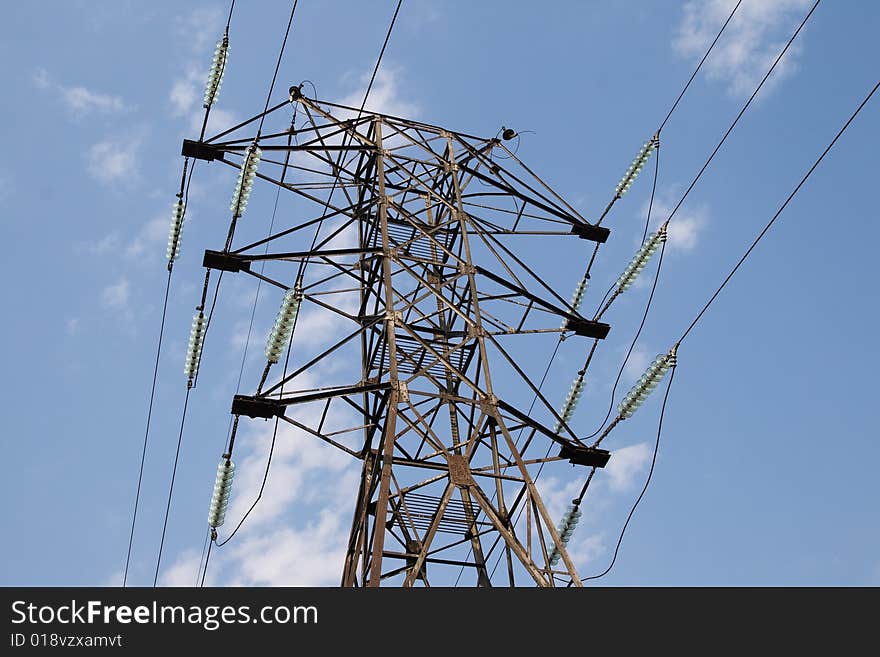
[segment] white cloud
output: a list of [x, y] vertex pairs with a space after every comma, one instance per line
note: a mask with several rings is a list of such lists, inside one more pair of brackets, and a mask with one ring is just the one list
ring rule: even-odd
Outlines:
[[98, 181], [107, 184], [139, 178], [139, 172], [137, 166], [138, 153], [141, 143], [140, 138], [129, 138], [116, 140], [107, 140], [94, 144], [89, 150], [86, 156], [88, 172]]
[[[240, 122], [232, 112], [213, 106], [209, 115], [208, 121], [205, 133], [206, 138], [219, 133], [227, 129]], [[197, 137], [201, 130], [201, 127], [204, 120], [204, 111], [200, 103], [196, 109], [191, 112], [189, 116], [189, 130]]]
[[174, 22], [175, 32], [178, 37], [190, 45], [194, 51], [202, 50], [207, 44], [218, 37], [221, 33], [225, 16], [220, 8], [197, 8], [185, 15], [176, 18]]
[[[708, 208], [704, 205], [694, 208], [683, 204], [672, 217], [668, 227], [667, 249], [682, 252], [690, 252], [696, 248], [702, 231], [708, 223]], [[658, 194], [654, 201], [652, 216], [653, 229], [656, 230], [670, 215], [675, 206], [664, 199], [670, 195], [670, 191], [663, 194]], [[647, 212], [647, 202], [643, 205], [642, 216]]]
[[[247, 526], [250, 532], [278, 519], [290, 503], [297, 499], [303, 501], [310, 496], [321, 496], [306, 484], [316, 477], [336, 476], [354, 461], [351, 457], [321, 441], [312, 435], [284, 422], [280, 422], [269, 476], [261, 502], [248, 517]], [[238, 440], [236, 445], [241, 455], [236, 470], [235, 492], [231, 500], [228, 517], [236, 521], [243, 516], [254, 500], [263, 479], [272, 437], [274, 423], [264, 423], [262, 427], [247, 433]], [[297, 411], [297, 419], [307, 425], [316, 426], [320, 417], [321, 407], [300, 407]]]
[[140, 230], [133, 240], [129, 243], [125, 250], [126, 256], [131, 257], [139, 256], [167, 239], [168, 229], [170, 218], [161, 215], [155, 217], [142, 226]]
[[66, 322], [66, 331], [68, 335], [72, 336], [78, 334], [79, 330], [80, 322], [80, 318], [69, 318]]
[[[224, 13], [217, 9], [197, 9], [176, 19], [175, 31], [190, 47], [190, 52], [183, 58], [187, 61], [181, 74], [173, 81], [169, 94], [169, 101], [172, 115], [176, 117], [188, 117], [188, 129], [198, 135], [201, 129], [204, 118], [202, 103], [203, 84], [207, 77], [211, 56], [207, 46], [222, 35]], [[230, 112], [213, 106], [211, 110], [206, 131], [207, 135], [215, 134], [237, 123], [236, 117]]]
[[647, 369], [648, 365], [652, 359], [651, 356], [645, 347], [637, 344], [633, 349], [628, 359], [624, 368], [624, 375], [630, 379], [635, 379], [640, 376]]
[[317, 519], [300, 529], [284, 528], [245, 540], [233, 549], [230, 556], [236, 566], [235, 577], [230, 584], [248, 586], [324, 586], [339, 585], [347, 538], [346, 518], [338, 511], [325, 508], [318, 515]]
[[[399, 70], [386, 65], [378, 72], [365, 107], [365, 111], [369, 111], [410, 118], [417, 116], [419, 112], [418, 105], [401, 99], [399, 84]], [[370, 78], [371, 72], [362, 76], [360, 81], [363, 86], [342, 99], [341, 104], [353, 107], [360, 108]]]
[[101, 294], [101, 303], [107, 308], [117, 310], [125, 307], [128, 302], [130, 294], [130, 286], [129, 281], [125, 278], [121, 278], [120, 280], [104, 288]]
[[172, 107], [172, 114], [175, 116], [180, 116], [188, 114], [193, 109], [200, 97], [198, 85], [201, 76], [195, 66], [191, 66], [185, 74], [174, 81], [169, 95], [169, 99]]
[[[790, 37], [800, 15], [810, 4], [810, 0], [744, 0], [704, 65], [707, 77], [727, 82], [729, 93], [736, 96], [749, 95], [769, 68]], [[678, 53], [690, 59], [698, 60], [704, 53], [731, 11], [735, 0], [691, 0], [684, 6], [684, 14], [672, 46]], [[797, 41], [789, 50], [765, 85], [764, 90], [795, 70], [795, 59], [801, 49]]]
[[575, 535], [567, 546], [569, 554], [572, 559], [579, 568], [579, 574], [583, 577], [585, 573], [584, 568], [585, 564], [592, 564], [596, 562], [599, 557], [607, 551], [607, 546], [604, 539], [604, 532], [600, 532], [595, 534], [586, 534], [582, 531], [579, 535]]
[[80, 117], [96, 112], [101, 113], [109, 113], [120, 112], [128, 109], [127, 105], [121, 97], [93, 91], [83, 86], [67, 86], [55, 81], [45, 69], [40, 68], [36, 70], [33, 76], [33, 82], [39, 88], [55, 94], [73, 115]]
[[194, 549], [190, 549], [183, 552], [173, 564], [162, 572], [160, 580], [160, 586], [185, 587], [192, 587], [198, 584], [196, 580], [200, 569], [200, 564], [201, 552]]
[[[265, 585], [327, 586], [339, 584], [351, 512], [351, 504], [357, 489], [360, 461], [321, 441], [314, 436], [281, 421], [263, 496], [229, 546], [214, 549], [206, 583], [238, 586]], [[256, 499], [265, 473], [274, 424], [270, 422], [242, 423], [236, 443], [236, 474], [232, 497], [220, 539], [228, 536]], [[189, 583], [198, 567], [197, 554], [191, 549], [182, 554], [169, 568], [162, 583]], [[358, 424], [348, 412], [330, 410], [324, 431], [332, 431]], [[295, 417], [308, 426], [316, 426], [324, 407], [319, 404], [297, 406]], [[303, 376], [305, 385], [314, 386], [320, 375]]]
[[121, 97], [93, 92], [82, 86], [64, 88], [62, 95], [63, 100], [68, 107], [77, 114], [86, 114], [92, 111], [112, 112], [124, 110], [126, 106]]
[[103, 255], [116, 252], [120, 246], [120, 239], [117, 233], [114, 232], [107, 235], [88, 247], [87, 246], [88, 251], [96, 255]]
[[691, 251], [696, 247], [699, 234], [706, 222], [703, 214], [699, 213], [693, 213], [691, 214], [679, 215], [673, 218], [668, 228], [668, 245], [674, 249], [684, 251]]
[[647, 443], [640, 443], [615, 449], [605, 469], [610, 489], [617, 492], [630, 489], [639, 475], [644, 471], [651, 459], [653, 451], [651, 446]]

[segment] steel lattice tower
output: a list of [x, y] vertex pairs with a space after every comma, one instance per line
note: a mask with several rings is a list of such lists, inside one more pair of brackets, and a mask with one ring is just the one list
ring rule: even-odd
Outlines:
[[[481, 138], [418, 122], [307, 98], [294, 86], [289, 101], [302, 120], [299, 127], [257, 137], [244, 134], [262, 114], [208, 140], [184, 143], [183, 155], [240, 167], [255, 142], [263, 153], [257, 178], [297, 195], [311, 212], [286, 223], [265, 239], [233, 250], [234, 218], [225, 249], [204, 253], [208, 269], [248, 273], [284, 290], [296, 289], [304, 308], [313, 303], [341, 317], [351, 328], [308, 357], [298, 349], [295, 331], [291, 351], [300, 365], [274, 379], [268, 363], [254, 394], [236, 395], [231, 408], [236, 417], [278, 418], [363, 462], [341, 577], [342, 586], [377, 586], [385, 580], [403, 585], [449, 583], [459, 569], [471, 569], [478, 585], [534, 583], [545, 586], [580, 580], [528, 467], [554, 461], [603, 467], [609, 452], [583, 444], [518, 363], [515, 336], [584, 336], [598, 340], [607, 336], [609, 325], [583, 317], [528, 264], [530, 241], [547, 237], [605, 242], [609, 230], [588, 222], [534, 174], [499, 138]], [[360, 353], [360, 376], [336, 385], [296, 389], [296, 384], [315, 364], [355, 348]], [[532, 414], [505, 400], [492, 375], [499, 367], [537, 402]], [[356, 426], [330, 432], [324, 421], [337, 412], [358, 415]], [[283, 281], [255, 271], [258, 260], [289, 268]], [[345, 289], [357, 299], [351, 308], [331, 301]], [[492, 557], [502, 556], [501, 574], [493, 578]], [[353, 244], [337, 245], [344, 234], [357, 236]], [[321, 408], [319, 413], [300, 413], [304, 406]]]

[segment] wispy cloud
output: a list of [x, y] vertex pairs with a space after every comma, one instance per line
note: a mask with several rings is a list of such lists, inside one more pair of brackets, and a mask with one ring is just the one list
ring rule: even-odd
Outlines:
[[201, 557], [201, 553], [193, 548], [183, 551], [173, 563], [161, 574], [160, 585], [164, 586], [183, 587], [190, 587], [197, 586], [199, 582], [196, 580]]
[[[204, 117], [202, 102], [203, 85], [207, 77], [211, 56], [208, 46], [221, 37], [224, 18], [224, 13], [217, 9], [202, 9], [194, 10], [175, 19], [175, 32], [185, 40], [189, 47], [182, 59], [185, 63], [181, 68], [181, 72], [172, 82], [168, 97], [172, 116], [186, 118], [189, 131], [199, 133]], [[213, 134], [236, 124], [236, 117], [230, 112], [215, 106], [210, 113], [206, 134]]]
[[610, 490], [617, 492], [629, 490], [634, 485], [636, 478], [645, 471], [653, 452], [648, 443], [644, 442], [633, 445], [615, 449], [613, 455], [605, 469], [609, 484]]
[[109, 184], [118, 182], [135, 180], [139, 177], [138, 160], [138, 154], [141, 144], [140, 138], [133, 137], [125, 139], [110, 139], [99, 142], [93, 145], [86, 154], [87, 170], [90, 175], [101, 183]]
[[173, 116], [182, 116], [191, 112], [200, 98], [198, 84], [202, 76], [194, 65], [189, 67], [185, 73], [173, 81], [171, 90], [169, 94], [169, 98]]
[[[668, 229], [667, 249], [682, 252], [691, 252], [697, 247], [702, 232], [708, 223], [709, 212], [707, 206], [703, 205], [692, 207], [685, 204], [680, 207], [672, 217]], [[669, 218], [674, 208], [674, 204], [668, 199], [672, 197], [675, 190], [666, 190], [655, 197], [652, 213], [653, 230]], [[642, 208], [642, 217], [647, 211], [647, 201]]]
[[77, 117], [81, 117], [94, 113], [113, 113], [125, 111], [130, 108], [120, 96], [97, 92], [82, 86], [68, 86], [56, 81], [44, 68], [38, 68], [33, 74], [33, 82], [39, 88], [56, 95], [71, 114]]
[[651, 357], [647, 349], [642, 345], [636, 345], [633, 349], [628, 359], [624, 368], [624, 374], [627, 379], [635, 379], [640, 376], [646, 369], [651, 360]]
[[120, 247], [120, 238], [117, 232], [113, 232], [100, 239], [96, 242], [86, 246], [87, 252], [97, 255], [104, 255], [116, 253]]
[[198, 8], [174, 19], [174, 31], [177, 37], [185, 40], [195, 51], [202, 50], [208, 43], [217, 38], [223, 26], [225, 17], [223, 11], [218, 8]]
[[[339, 584], [351, 511], [350, 502], [357, 489], [359, 461], [282, 421], [279, 425], [266, 486], [259, 503], [228, 547], [214, 551], [206, 583], [238, 586], [259, 585], [283, 585], [314, 586]], [[232, 497], [221, 537], [228, 536], [253, 503], [261, 486], [272, 441], [273, 423], [242, 423], [236, 443], [236, 474]], [[197, 554], [191, 549], [179, 555], [162, 580], [167, 585], [192, 582], [198, 567]], [[325, 431], [332, 431], [357, 424], [344, 410], [330, 413], [325, 422]], [[297, 419], [307, 425], [315, 426], [322, 413], [321, 405], [304, 405], [298, 408]], [[303, 384], [312, 387], [321, 376], [315, 372], [313, 381], [305, 375]], [[206, 509], [210, 490], [205, 490]]]
[[[206, 135], [213, 135], [229, 128], [239, 122], [234, 113], [214, 106], [211, 110], [206, 129]], [[189, 129], [197, 135], [201, 129], [204, 118], [204, 111], [200, 103], [195, 110], [190, 114]]]
[[347, 537], [346, 519], [338, 508], [325, 507], [317, 515], [316, 519], [299, 528], [285, 528], [247, 539], [233, 549], [230, 555], [235, 564], [235, 577], [230, 583], [234, 585], [255, 586], [327, 586], [339, 584]]
[[[386, 64], [379, 70], [364, 110], [404, 117], [416, 117], [419, 113], [419, 108], [417, 104], [403, 99], [400, 90], [400, 70]], [[365, 73], [360, 78], [361, 86], [341, 100], [341, 104], [360, 108], [370, 77], [370, 73]]]
[[[750, 93], [766, 72], [790, 36], [799, 16], [810, 4], [810, 0], [744, 0], [734, 17], [704, 65], [708, 78], [726, 82], [730, 95], [741, 96]], [[731, 10], [735, 0], [691, 0], [685, 4], [682, 19], [672, 46], [681, 56], [696, 60], [702, 56]], [[799, 41], [791, 47], [765, 86], [764, 91], [796, 69], [796, 58], [802, 49]]]
[[169, 220], [166, 216], [159, 215], [146, 222], [125, 249], [125, 255], [129, 257], [135, 257], [141, 255], [167, 239]]
[[130, 285], [128, 279], [123, 277], [103, 289], [100, 296], [101, 304], [106, 308], [113, 310], [118, 310], [123, 309], [127, 306], [130, 296]]

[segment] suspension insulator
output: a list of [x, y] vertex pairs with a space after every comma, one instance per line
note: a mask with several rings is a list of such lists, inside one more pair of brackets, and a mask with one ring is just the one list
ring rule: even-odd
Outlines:
[[573, 311], [577, 311], [581, 305], [588, 283], [588, 277], [583, 277], [579, 282], [572, 296], [570, 304]]
[[235, 466], [233, 461], [223, 458], [218, 466], [208, 516], [208, 526], [215, 529], [223, 524], [225, 519], [225, 515], [229, 500], [234, 476]]
[[235, 217], [242, 216], [246, 208], [253, 186], [254, 181], [261, 156], [261, 150], [255, 143], [246, 149], [245, 158], [240, 171], [230, 205], [230, 209]]
[[215, 103], [221, 87], [227, 61], [228, 57], [229, 45], [228, 37], [224, 36], [217, 44], [215, 50], [210, 71], [207, 80], [204, 94], [203, 107], [206, 109]]
[[194, 379], [198, 371], [207, 325], [207, 320], [202, 311], [198, 311], [194, 317], [192, 325], [186, 359], [184, 372], [190, 380]]
[[[589, 277], [585, 275], [579, 282], [574, 291], [571, 298], [570, 305], [572, 312], [577, 312], [582, 302], [588, 285]], [[562, 330], [565, 330], [568, 320], [567, 318], [563, 321]]]
[[629, 189], [653, 152], [659, 144], [659, 138], [655, 136], [644, 144], [637, 155], [616, 187], [616, 197], [622, 197]]
[[667, 241], [668, 219], [658, 230], [647, 238], [634, 256], [625, 270], [617, 280], [616, 285], [619, 293], [626, 291], [632, 284], [647, 265], [653, 255], [661, 245]]
[[[573, 535], [574, 531], [580, 520], [582, 514], [577, 503], [572, 503], [560, 522], [557, 528], [563, 546], [567, 545]], [[558, 546], [555, 544], [549, 556], [549, 562], [551, 567], [556, 565], [562, 556]]]
[[265, 354], [269, 362], [273, 364], [278, 363], [286, 345], [289, 343], [301, 303], [302, 291], [299, 285], [286, 291], [282, 301], [275, 322], [266, 342]]
[[579, 402], [584, 390], [585, 384], [584, 378], [585, 372], [579, 372], [572, 385], [559, 412], [562, 422], [558, 421], [554, 430], [555, 433], [559, 433], [563, 427], [563, 422], [567, 424], [570, 420]]
[[677, 364], [677, 346], [674, 346], [668, 353], [658, 355], [620, 403], [618, 409], [620, 418], [626, 419], [632, 416], [639, 407], [657, 386], [669, 370]]
[[172, 263], [179, 257], [181, 237], [185, 213], [185, 207], [182, 199], [177, 199], [173, 205], [172, 210], [172, 216], [169, 231], [167, 250], [166, 254], [169, 264]]

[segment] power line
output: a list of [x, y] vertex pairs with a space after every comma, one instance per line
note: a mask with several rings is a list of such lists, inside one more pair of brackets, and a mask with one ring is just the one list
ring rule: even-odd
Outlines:
[[[257, 497], [228, 537], [217, 543], [218, 548], [229, 542], [237, 533], [261, 499], [267, 482], [277, 437], [279, 421], [276, 417], [272, 439], [262, 482]], [[403, 0], [399, 0], [388, 28], [358, 113], [358, 119], [361, 116], [369, 97], [388, 44]], [[329, 208], [330, 201], [338, 183], [339, 179], [338, 168], [345, 148], [340, 151], [339, 159], [337, 163], [337, 174], [334, 179], [333, 185], [330, 191], [325, 209], [325, 215]], [[291, 351], [291, 345], [289, 343], [285, 362], [283, 379], [286, 375]], [[323, 221], [323, 217], [316, 229], [312, 244], [313, 249], [318, 237]], [[271, 234], [277, 208], [278, 197], [276, 194], [276, 201], [269, 232]], [[301, 264], [299, 273], [297, 277], [300, 281], [308, 260]], [[202, 586], [207, 570], [207, 558], [202, 576]], [[296, 7], [296, 0], [291, 15], [291, 21]], [[210, 558], [210, 545], [209, 547], [207, 557]], [[268, 98], [265, 109], [268, 109]], [[266, 247], [267, 252], [269, 246], [267, 242]], [[294, 336], [291, 332], [291, 342]], [[253, 322], [253, 313], [250, 321]], [[280, 186], [277, 193], [280, 194]], [[279, 54], [279, 65], [281, 56]], [[347, 143], [348, 134], [345, 139]], [[273, 76], [273, 86], [275, 80]], [[283, 393], [283, 383], [281, 389]]]
[[658, 258], [658, 263], [651, 289], [641, 321], [628, 349], [625, 357], [618, 371], [612, 390], [610, 403], [608, 411], [604, 419], [598, 429], [584, 439], [587, 440], [597, 435], [605, 426], [613, 410], [616, 391], [628, 362], [645, 325], [659, 281], [666, 246], [666, 242], [663, 242]]
[[[685, 200], [702, 176], [720, 149], [765, 83], [792, 44], [819, 4], [821, 0], [817, 0], [811, 8], [760, 81], [746, 102], [740, 110], [691, 183], [666, 220], [670, 222]], [[604, 426], [608, 419], [613, 408], [613, 397], [612, 404], [602, 426]], [[655, 165], [656, 170], [659, 166], [659, 147], [658, 150], [658, 161]], [[606, 298], [614, 287], [612, 286], [606, 294]], [[652, 188], [652, 203], [654, 193]], [[649, 218], [646, 222], [646, 227], [650, 220]], [[618, 373], [618, 380], [619, 382], [620, 373]], [[658, 281], [655, 279], [655, 287]], [[656, 184], [656, 174], [655, 176], [655, 186]], [[737, 5], [734, 9], [736, 12]], [[615, 391], [617, 384], [615, 383]], [[598, 430], [601, 431], [602, 427]]]
[[208, 547], [203, 570], [201, 575], [201, 579], [199, 583], [199, 587], [204, 587], [205, 577], [206, 579], [207, 570], [211, 553], [211, 548], [213, 547], [214, 541], [212, 540], [208, 542]]
[[655, 467], [661, 438], [663, 422], [665, 414], [667, 403], [674, 378], [676, 367], [673, 365], [667, 385], [661, 408], [659, 419], [656, 439], [650, 467], [645, 483], [638, 497], [632, 507], [623, 526], [616, 545], [611, 563], [604, 571], [596, 575], [581, 578], [581, 582], [600, 578], [610, 572], [616, 562], [619, 551], [628, 526], [639, 504], [643, 498], [650, 484]]
[[402, 0], [398, 0], [397, 4], [386, 33], [385, 38], [372, 73], [365, 95], [360, 108], [361, 113], [364, 109], [368, 98], [375, 80], [383, 58], [400, 9], [402, 5]]
[[[371, 90], [376, 78], [400, 10], [403, 0], [398, 0], [396, 7], [386, 32], [385, 37], [375, 64], [366, 90], [355, 121], [359, 120], [367, 103]], [[319, 234], [330, 208], [330, 203], [338, 185], [341, 174], [341, 165], [346, 147], [350, 141], [350, 134], [346, 133], [343, 138], [342, 145], [335, 164], [335, 176], [321, 218], [316, 227], [311, 246], [309, 250], [313, 250], [317, 242]], [[310, 256], [301, 261], [298, 268], [297, 281], [301, 281], [306, 268], [310, 262]]]
[[266, 114], [268, 110], [271, 97], [274, 87], [289, 35], [298, 2], [298, 0], [294, 0], [291, 11], [288, 24], [285, 33], [279, 53], [269, 90], [267, 96], [263, 113], [261, 117], [257, 132], [257, 140], [259, 139]]
[[[726, 28], [741, 5], [742, 0], [738, 1], [717, 33], [715, 37], [703, 55], [699, 62], [658, 128], [655, 134], [658, 138], [663, 129], [677, 108], [680, 102], [696, 77]], [[607, 205], [597, 220], [597, 224], [601, 222], [621, 196], [618, 192]]]
[[[239, 394], [241, 382], [249, 348], [258, 303], [263, 282], [262, 277], [265, 271], [266, 260], [262, 260], [260, 267], [260, 274], [258, 278], [257, 287], [253, 303], [238, 376], [236, 386], [235, 393]], [[280, 196], [281, 186], [277, 188], [267, 235], [271, 236], [276, 218]], [[284, 183], [289, 164], [290, 154], [288, 151], [285, 160], [279, 182]], [[296, 115], [295, 108], [291, 120], [291, 134], [288, 138], [288, 144], [291, 144]], [[227, 432], [227, 437], [229, 437], [232, 425], [232, 416], [230, 416]], [[269, 243], [267, 240], [263, 254], [268, 254], [269, 248]]]
[[181, 419], [178, 439], [167, 500], [166, 508], [155, 571], [153, 584], [154, 588], [157, 584], [168, 521], [170, 513], [170, 509], [180, 452], [190, 392], [192, 388], [188, 386], [185, 397]]
[[[657, 137], [678, 106], [684, 95], [699, 72], [741, 4], [742, 0], [738, 1], [721, 27], [668, 112], [657, 131]], [[654, 201], [658, 176], [659, 164], [659, 142], [658, 142], [653, 183], [642, 241], [644, 242], [650, 223], [651, 211]], [[542, 383], [538, 388], [539, 393], [542, 388], [543, 382], [546, 378], [558, 353], [559, 343], [548, 361]], [[596, 221], [600, 223], [620, 196], [616, 194]], [[598, 248], [597, 244], [587, 267], [584, 277], [589, 278]], [[601, 301], [598, 308], [602, 307], [609, 294], [610, 295], [616, 285], [612, 284]], [[532, 402], [532, 408], [537, 398], [537, 393]], [[695, 180], [691, 187], [695, 184]]]
[[743, 0], [738, 0], [736, 4], [700, 61], [667, 114], [657, 131], [660, 133], [674, 112], [676, 108], [698, 73], [719, 39], [741, 4]]
[[788, 196], [777, 211], [754, 240], [742, 256], [699, 312], [678, 340], [679, 344], [686, 338], [740, 267], [746, 260], [760, 241], [767, 233], [784, 210], [839, 139], [869, 101], [880, 86], [879, 80], [852, 114]]
[[235, 0], [231, 0], [231, 2], [226, 25], [226, 31], [228, 32], [230, 25], [233, 12], [235, 3]]
[[668, 217], [670, 219], [675, 215], [723, 145], [767, 80], [773, 72], [817, 7], [821, 0], [817, 0], [811, 8], [774, 61], [746, 102], [711, 153]]
[[[658, 283], [662, 266], [665, 249], [665, 241], [660, 252], [654, 278], [651, 289], [640, 324], [632, 340], [626, 355], [619, 369], [611, 394], [611, 400], [608, 412], [600, 427], [592, 434], [583, 440], [587, 440], [598, 434], [604, 427], [613, 409], [616, 390], [629, 359], [644, 327], [651, 308], [654, 296]], [[543, 472], [545, 463], [542, 462], [532, 482], [537, 482]], [[492, 576], [499, 565], [502, 556], [500, 554], [493, 567]], [[554, 444], [551, 443], [546, 452], [544, 458], [548, 457], [553, 448]], [[514, 523], [518, 522], [524, 509], [520, 508]], [[583, 369], [586, 370], [591, 360], [592, 350]], [[586, 490], [586, 485], [581, 494], [580, 499], [582, 500]], [[596, 468], [592, 469], [588, 481], [591, 477]]]
[[[263, 493], [267, 482], [278, 434], [279, 419], [277, 416], [275, 420], [270, 448], [262, 481], [257, 497], [228, 537], [218, 543], [218, 548], [223, 546], [233, 538], [262, 498]], [[282, 376], [282, 382], [279, 391], [279, 396], [283, 398], [284, 388], [284, 379], [286, 379], [292, 347], [292, 343], [299, 314], [294, 320], [294, 325], [291, 331], [291, 340], [288, 344]], [[227, 453], [231, 456], [232, 448], [230, 444]]]
[[130, 563], [135, 528], [142, 484], [153, 406], [163, 337], [172, 273], [169, 268], [167, 278], [158, 340], [146, 424], [137, 482], [137, 486], [132, 517], [129, 541], [122, 584], [123, 588], [127, 585], [127, 579]]
[[208, 530], [205, 535], [202, 551], [200, 556], [198, 568], [196, 578], [195, 585], [198, 586], [202, 571], [202, 566], [205, 559], [206, 552], [210, 538], [210, 530]]
[[[164, 295], [159, 334], [157, 340], [155, 361], [151, 385], [142, 451], [139, 468], [135, 499], [133, 507], [130, 534], [122, 584], [123, 588], [127, 585], [127, 578], [130, 565], [134, 534], [143, 479], [143, 475], [151, 425], [151, 421], [157, 383], [158, 369], [161, 355], [173, 267], [173, 260], [169, 260], [166, 284]], [[182, 198], [184, 217], [187, 205], [190, 185], [195, 166], [195, 161], [187, 174], [189, 158], [185, 158], [181, 180], [181, 188], [177, 198]]]
[[[229, 536], [217, 544], [218, 548], [224, 546], [234, 537], [261, 499], [266, 485], [276, 442], [279, 422], [276, 417], [272, 439], [263, 479], [257, 497]], [[359, 111], [359, 117], [366, 104], [378, 71], [399, 11], [402, 1], [400, 0], [393, 15], [381, 49]], [[290, 344], [288, 348], [283, 377], [285, 378], [290, 356]], [[313, 241], [312, 249], [320, 229], [320, 222]], [[338, 174], [334, 181], [334, 188], [339, 179]], [[332, 196], [333, 188], [329, 194]], [[283, 395], [283, 383], [281, 390]], [[274, 210], [273, 212], [273, 223], [274, 221]], [[272, 229], [270, 225], [270, 235]], [[268, 242], [266, 247], [268, 251]], [[280, 193], [280, 186], [278, 192]]]
[[[777, 211], [749, 247], [691, 323], [679, 339], [676, 344], [681, 344], [743, 263], [766, 234], [790, 202], [806, 182], [832, 148], [880, 87], [879, 80], [850, 116], [785, 200]], [[584, 581], [597, 579], [607, 574], [613, 567], [616, 561], [622, 541], [629, 523], [632, 518], [650, 483], [655, 467], [664, 417], [669, 394], [677, 367], [673, 366], [662, 405], [658, 427], [657, 438], [647, 479], [641, 492], [629, 513], [620, 534], [611, 563], [602, 573], [581, 579]]]
[[648, 209], [644, 228], [643, 232], [642, 243], [646, 240], [650, 224], [655, 197], [659, 171], [660, 148], [658, 143], [656, 150], [655, 159], [655, 167]]

